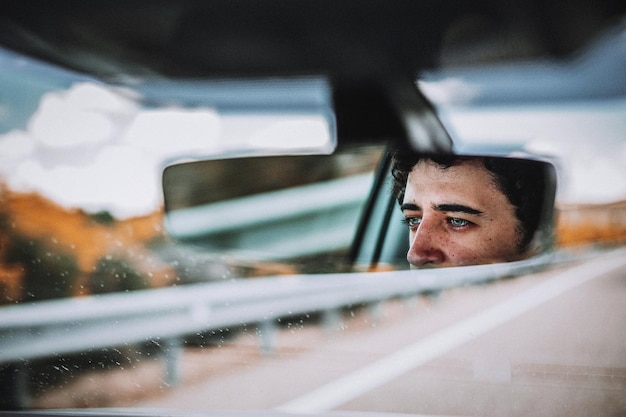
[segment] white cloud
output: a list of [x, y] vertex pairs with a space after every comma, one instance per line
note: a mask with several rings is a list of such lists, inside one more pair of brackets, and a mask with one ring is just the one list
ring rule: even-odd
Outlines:
[[319, 149], [330, 143], [330, 134], [326, 120], [319, 116], [311, 115], [291, 115], [288, 117], [278, 115], [274, 117], [264, 116], [260, 117], [246, 116], [244, 121], [242, 117], [237, 121], [233, 121], [232, 125], [241, 124], [255, 127], [250, 133], [242, 142], [248, 146], [254, 148], [279, 149]]
[[27, 131], [13, 131], [0, 137], [0, 171], [11, 188], [20, 191], [36, 191], [62, 206], [94, 212], [105, 210], [120, 218], [147, 214], [158, 208], [161, 202], [161, 194], [159, 182], [159, 159], [153, 155], [147, 154], [139, 147], [120, 145], [120, 134], [138, 113], [138, 105], [128, 98], [114, 93], [99, 85], [87, 83], [73, 85], [69, 90], [48, 93], [43, 96], [37, 110], [29, 122]]
[[167, 158], [176, 155], [182, 156], [197, 153], [207, 153], [216, 149], [218, 136], [220, 129], [220, 119], [217, 113], [210, 109], [197, 109], [193, 110], [177, 109], [160, 109], [156, 110], [146, 110], [137, 115], [124, 135], [124, 142], [159, 158]]
[[[120, 113], [123, 114], [131, 114], [136, 111], [137, 107], [134, 101], [118, 93], [119, 91], [108, 88], [92, 83], [77, 83], [68, 90], [66, 96], [66, 104], [69, 106], [96, 111], [101, 111], [110, 114]], [[129, 91], [125, 91], [129, 96], [134, 94]]]
[[33, 138], [23, 131], [14, 130], [4, 135], [0, 136], [0, 170], [4, 171], [15, 163], [25, 159], [30, 156], [35, 148], [35, 144]]
[[122, 218], [146, 214], [158, 207], [161, 201], [160, 187], [154, 161], [148, 160], [139, 150], [121, 146], [112, 146], [104, 149], [98, 156], [95, 162], [86, 166], [76, 166], [64, 165], [49, 169], [44, 168], [39, 161], [32, 159], [26, 160], [19, 165], [9, 184], [14, 188], [30, 191], [35, 191], [66, 207], [82, 208], [92, 212], [107, 210], [117, 217]]
[[110, 116], [124, 114], [131, 116], [136, 106], [131, 101], [115, 94], [101, 86], [87, 83], [81, 83], [71, 87], [68, 91], [54, 92], [48, 93], [43, 96], [38, 109], [29, 122], [28, 129], [37, 140], [45, 146], [53, 148], [70, 148], [75, 146], [105, 142], [112, 137], [116, 127]]
[[597, 144], [579, 142], [570, 147], [561, 150], [560, 157], [563, 161], [561, 176], [562, 181], [559, 194], [561, 202], [569, 203], [605, 203], [620, 200], [626, 198], [626, 143], [598, 147]]

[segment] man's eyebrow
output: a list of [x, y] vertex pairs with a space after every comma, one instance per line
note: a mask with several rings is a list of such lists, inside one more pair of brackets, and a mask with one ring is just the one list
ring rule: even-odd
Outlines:
[[435, 206], [434, 204], [433, 209], [440, 212], [459, 212], [474, 215], [482, 215], [483, 213], [482, 211], [475, 209], [471, 207], [460, 204], [440, 204]]
[[[433, 205], [433, 209], [440, 212], [457, 212], [469, 214], [474, 215], [482, 215], [483, 212], [468, 206], [460, 204], [449, 203], [447, 204]], [[423, 210], [417, 205], [412, 203], [403, 203], [400, 208], [403, 211], [407, 210], [412, 211], [419, 211]]]
[[409, 203], [405, 203], [400, 206], [401, 211], [409, 210], [412, 211], [420, 211], [421, 209], [420, 207], [415, 204]]

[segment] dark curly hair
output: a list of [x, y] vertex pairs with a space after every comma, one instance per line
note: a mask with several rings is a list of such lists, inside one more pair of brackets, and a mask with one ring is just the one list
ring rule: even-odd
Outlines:
[[518, 246], [520, 254], [527, 250], [544, 217], [549, 204], [550, 208], [553, 200], [549, 198], [550, 185], [554, 175], [551, 165], [538, 161], [513, 158], [470, 156], [417, 154], [413, 152], [404, 150], [397, 150], [392, 153], [392, 173], [394, 180], [392, 191], [400, 204], [402, 204], [409, 174], [414, 166], [421, 160], [430, 160], [445, 169], [464, 161], [480, 159], [484, 166], [491, 174], [496, 186], [507, 198], [515, 208], [515, 215], [519, 222], [521, 239]]

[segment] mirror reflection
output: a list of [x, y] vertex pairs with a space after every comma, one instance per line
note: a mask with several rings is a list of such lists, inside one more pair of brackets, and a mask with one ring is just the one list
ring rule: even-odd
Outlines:
[[345, 271], [349, 268], [348, 253], [374, 179], [374, 173], [384, 153], [384, 146], [379, 144], [346, 146], [329, 155], [269, 156], [200, 161], [173, 165], [166, 168], [163, 175], [163, 183], [166, 213], [165, 224], [169, 234], [178, 240], [210, 253], [224, 255], [238, 264], [247, 263], [258, 269], [267, 270], [267, 262], [280, 263], [291, 267], [278, 269], [295, 273], [312, 272]]
[[[417, 155], [411, 152], [385, 151], [385, 146], [378, 144], [353, 146], [341, 149], [331, 155], [253, 157], [200, 161], [168, 166], [163, 175], [167, 230], [174, 238], [209, 253], [250, 265], [257, 269], [290, 273], [336, 272], [458, 266], [515, 261], [541, 253], [550, 248], [552, 240], [555, 175], [553, 165], [535, 160], [479, 156]], [[267, 268], [268, 263], [279, 264], [288, 268]], [[403, 226], [397, 218], [401, 214]]]
[[407, 260], [412, 268], [470, 265], [516, 261], [538, 253], [547, 244], [549, 228], [554, 201], [555, 172], [551, 164], [533, 160], [476, 156], [436, 155], [421, 155], [403, 151], [395, 151], [393, 157], [392, 172], [394, 180], [394, 192], [402, 213], [403, 220], [409, 231], [409, 248], [407, 252]]

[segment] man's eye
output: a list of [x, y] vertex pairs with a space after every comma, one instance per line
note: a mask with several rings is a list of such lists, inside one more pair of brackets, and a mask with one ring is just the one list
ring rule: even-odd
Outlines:
[[420, 225], [422, 219], [419, 217], [407, 217], [403, 219], [403, 223], [405, 223], [409, 228], [413, 228], [419, 226], [419, 223]]
[[471, 222], [467, 220], [459, 218], [448, 218], [448, 221], [451, 226], [458, 228], [467, 226], [471, 224]]

